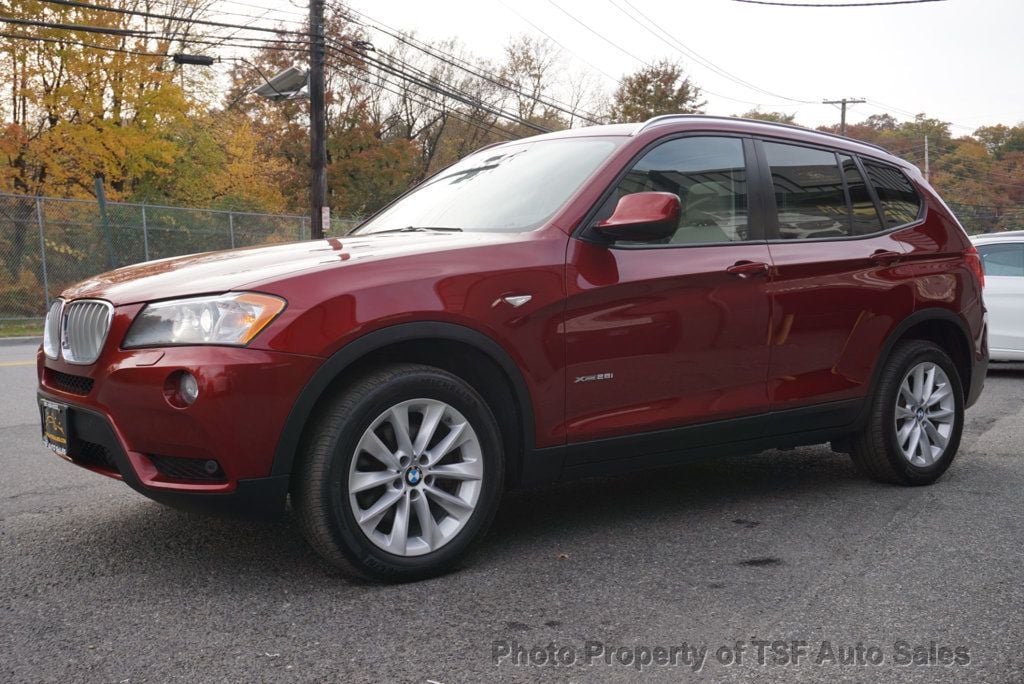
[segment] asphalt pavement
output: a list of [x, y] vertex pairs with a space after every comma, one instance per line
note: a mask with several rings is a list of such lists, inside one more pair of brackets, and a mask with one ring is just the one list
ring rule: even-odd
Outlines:
[[613, 478], [600, 478], [510, 494], [481, 549], [453, 575], [411, 585], [385, 586], [353, 582], [326, 569], [303, 541], [293, 520], [255, 521], [209, 518], [168, 509], [116, 482], [74, 467], [49, 453], [40, 443], [32, 345], [0, 345], [0, 682], [414, 682], [573, 681], [735, 681], [753, 678], [781, 681], [1023, 682], [1024, 674], [1024, 365], [995, 365], [980, 403], [969, 412], [959, 458], [938, 485], [905, 489], [862, 480], [845, 458], [821, 446], [733, 458]]

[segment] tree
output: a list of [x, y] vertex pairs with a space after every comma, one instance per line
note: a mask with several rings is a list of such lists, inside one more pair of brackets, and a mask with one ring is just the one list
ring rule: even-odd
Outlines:
[[700, 91], [685, 74], [680, 64], [665, 59], [623, 78], [614, 96], [610, 116], [611, 120], [620, 122], [642, 121], [652, 117], [664, 114], [687, 113], [701, 113], [706, 103], [700, 100]]
[[[165, 132], [190, 114], [193, 108], [182, 88], [178, 67], [162, 56], [145, 54], [173, 52], [192, 29], [191, 23], [139, 19], [133, 16], [80, 7], [59, 6], [30, 0], [8, 2], [6, 13], [58, 23], [91, 25], [116, 31], [147, 31], [133, 35], [71, 32], [55, 28], [13, 29], [0, 38], [1, 59], [10, 67], [12, 99], [0, 101], [0, 109], [9, 122], [3, 152], [5, 189], [21, 192], [81, 196], [91, 194], [95, 175], [104, 175], [112, 199], [130, 193], [139, 176], [169, 170], [177, 154]], [[170, 9], [180, 16], [193, 17], [209, 5], [209, 0], [171, 0]], [[112, 0], [107, 6], [127, 10], [137, 9], [140, 0]], [[46, 39], [32, 42], [19, 36]]]
[[743, 118], [767, 121], [792, 125], [795, 124], [795, 115], [776, 111], [762, 111], [759, 109], [754, 109], [748, 111], [740, 116]]

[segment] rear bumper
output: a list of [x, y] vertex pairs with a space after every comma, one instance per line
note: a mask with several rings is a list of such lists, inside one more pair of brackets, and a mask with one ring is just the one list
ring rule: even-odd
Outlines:
[[972, 356], [971, 378], [970, 387], [966, 388], [966, 394], [965, 409], [973, 406], [979, 398], [983, 390], [990, 358], [987, 330], [987, 314], [983, 319], [980, 333], [975, 341]]
[[39, 390], [38, 397], [68, 405], [68, 426], [71, 430], [67, 457], [75, 464], [92, 471], [123, 481], [138, 492], [156, 501], [179, 508], [225, 514], [274, 514], [284, 511], [289, 479], [288, 475], [245, 479], [211, 485], [155, 482], [157, 470], [152, 461], [144, 454], [127, 450], [118, 432], [108, 417], [98, 411], [70, 403], [63, 397]]

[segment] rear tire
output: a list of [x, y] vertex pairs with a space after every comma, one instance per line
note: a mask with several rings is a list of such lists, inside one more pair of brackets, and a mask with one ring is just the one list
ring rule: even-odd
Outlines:
[[428, 578], [448, 571], [485, 533], [494, 516], [503, 490], [504, 456], [497, 423], [484, 400], [470, 385], [446, 371], [423, 365], [403, 364], [383, 367], [355, 381], [349, 388], [325, 402], [316, 417], [292, 482], [293, 507], [306, 540], [329, 564], [350, 574], [379, 581], [400, 582]]
[[863, 430], [853, 436], [849, 443], [852, 460], [862, 473], [875, 480], [909, 486], [932, 484], [949, 468], [958, 451], [964, 420], [964, 400], [962, 383], [955, 364], [941, 348], [928, 341], [910, 340], [898, 344], [884, 363], [868, 420]]

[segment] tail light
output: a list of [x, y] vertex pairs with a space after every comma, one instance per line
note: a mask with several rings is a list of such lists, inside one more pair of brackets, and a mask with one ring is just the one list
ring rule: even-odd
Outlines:
[[981, 258], [975, 246], [971, 245], [964, 252], [964, 259], [968, 266], [977, 278], [982, 288], [985, 288], [985, 276], [982, 263]]

